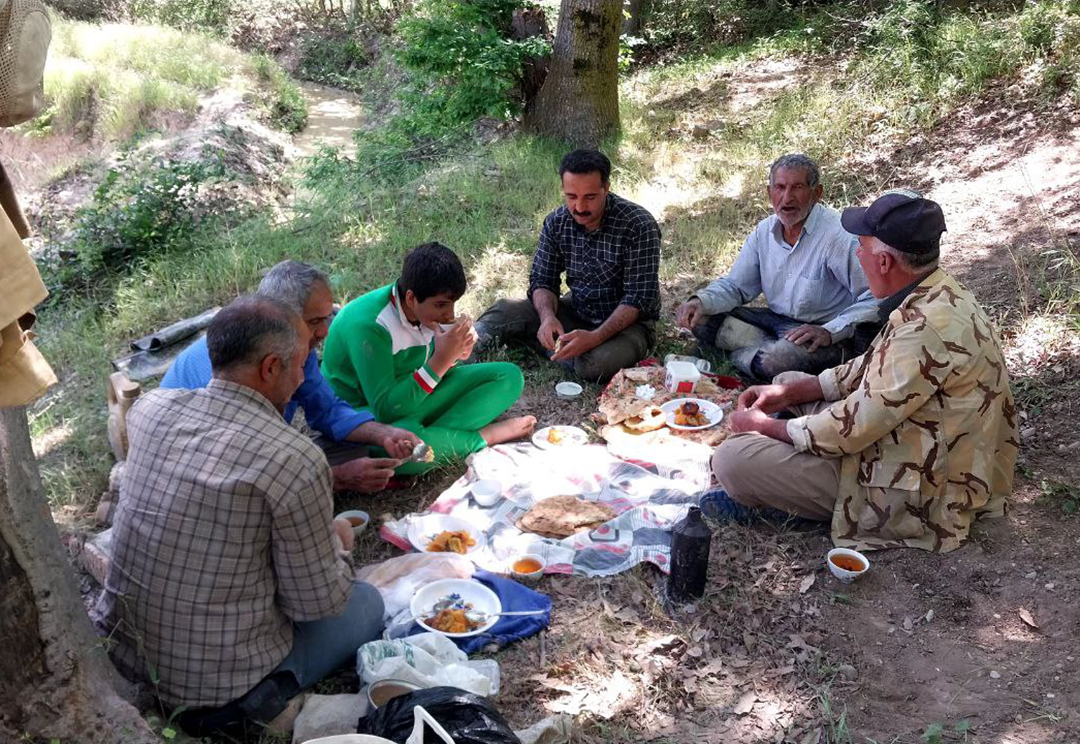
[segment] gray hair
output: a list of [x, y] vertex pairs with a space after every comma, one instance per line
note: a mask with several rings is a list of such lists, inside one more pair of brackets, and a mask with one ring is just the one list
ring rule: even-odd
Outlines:
[[316, 283], [320, 283], [329, 289], [330, 283], [326, 274], [309, 264], [291, 260], [286, 260], [277, 264], [269, 270], [260, 283], [257, 291], [258, 295], [272, 298], [290, 305], [296, 312], [302, 313]]
[[820, 182], [820, 170], [818, 164], [804, 153], [788, 153], [777, 158], [771, 165], [769, 171], [769, 185], [773, 186], [775, 173], [779, 169], [803, 169], [807, 177], [808, 186], [814, 189]]
[[891, 256], [907, 271], [912, 274], [925, 274], [929, 273], [938, 267], [940, 254], [939, 250], [924, 254], [916, 254], [904, 252], [890, 246], [879, 239], [875, 237], [872, 249], [873, 254], [885, 253]]
[[268, 355], [277, 355], [287, 363], [296, 354], [300, 340], [295, 326], [300, 322], [300, 315], [286, 303], [266, 296], [245, 296], [237, 299], [218, 312], [208, 328], [206, 336], [209, 355], [214, 376], [222, 376], [240, 368], [260, 364]]

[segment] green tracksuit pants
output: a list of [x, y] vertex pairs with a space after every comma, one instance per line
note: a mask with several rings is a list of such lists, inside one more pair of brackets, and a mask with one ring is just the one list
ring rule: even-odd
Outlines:
[[450, 369], [420, 407], [408, 417], [388, 423], [413, 432], [434, 450], [436, 460], [432, 463], [410, 463], [400, 466], [396, 472], [407, 475], [418, 474], [451, 460], [460, 459], [487, 446], [479, 430], [490, 423], [514, 404], [522, 393], [524, 382], [521, 370], [514, 364], [503, 362], [457, 365]]

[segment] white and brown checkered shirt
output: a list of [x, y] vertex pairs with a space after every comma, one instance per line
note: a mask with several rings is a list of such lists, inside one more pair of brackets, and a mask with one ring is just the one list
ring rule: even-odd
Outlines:
[[154, 390], [140, 399], [127, 416], [130, 448], [113, 529], [113, 554], [104, 591], [94, 612], [100, 628], [115, 629], [117, 662], [123, 667], [159, 678], [158, 693], [165, 702], [193, 707], [218, 706], [242, 696], [281, 662], [292, 646], [292, 621], [309, 621], [343, 612], [352, 582], [333, 545], [331, 472], [323, 453], [309, 439], [287, 425], [266, 397], [246, 386], [215, 379], [203, 390]]

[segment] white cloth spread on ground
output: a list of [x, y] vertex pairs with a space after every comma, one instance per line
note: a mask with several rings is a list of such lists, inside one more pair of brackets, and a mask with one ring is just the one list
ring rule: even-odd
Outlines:
[[[484, 534], [485, 545], [467, 556], [479, 566], [494, 572], [505, 571], [509, 560], [523, 553], [538, 553], [546, 559], [548, 573], [606, 576], [620, 573], [645, 560], [655, 564], [665, 573], [669, 571], [671, 530], [709, 485], [708, 455], [680, 470], [661, 465], [645, 466], [620, 460], [601, 445], [559, 446], [542, 450], [529, 443], [491, 447], [468, 457], [469, 470], [434, 502], [429, 511], [464, 518]], [[618, 516], [594, 530], [581, 532], [561, 540], [523, 532], [516, 525], [519, 518], [541, 499], [566, 493], [608, 505]], [[471, 484], [481, 479], [495, 479], [501, 482], [504, 496], [491, 507], [480, 507], [470, 495]], [[403, 550], [414, 549], [407, 536], [410, 520], [420, 515], [410, 515], [383, 525], [380, 535]]]

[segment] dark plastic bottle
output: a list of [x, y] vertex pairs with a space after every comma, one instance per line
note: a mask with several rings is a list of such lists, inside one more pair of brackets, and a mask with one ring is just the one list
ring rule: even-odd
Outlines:
[[703, 596], [707, 577], [711, 538], [711, 532], [703, 520], [699, 507], [691, 507], [686, 517], [675, 525], [672, 532], [671, 561], [671, 569], [668, 585], [668, 595], [671, 600], [678, 602], [685, 602]]

